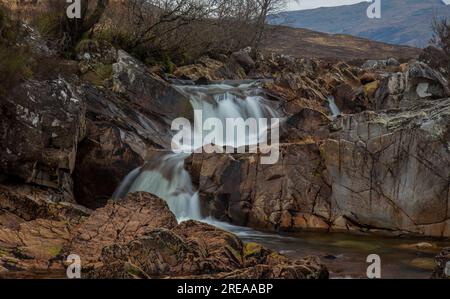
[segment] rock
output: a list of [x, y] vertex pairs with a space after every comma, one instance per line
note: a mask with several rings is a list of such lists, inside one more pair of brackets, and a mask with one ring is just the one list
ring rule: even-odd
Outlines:
[[407, 85], [405, 73], [393, 73], [387, 75], [381, 80], [380, 85], [374, 96], [375, 110], [381, 110], [394, 108], [398, 108], [402, 99]]
[[79, 149], [77, 153], [76, 166], [73, 175], [75, 196], [78, 202], [91, 208], [97, 208], [105, 205], [126, 175], [138, 167], [142, 166], [147, 158], [148, 150], [154, 148], [169, 148], [171, 135], [169, 123], [159, 117], [148, 114], [139, 107], [135, 106], [126, 99], [120, 97], [113, 93], [89, 84], [82, 85], [83, 96], [87, 104], [87, 136], [79, 145]]
[[0, 147], [0, 172], [12, 176], [18, 177], [29, 183], [64, 190], [68, 198], [72, 198], [72, 182], [70, 176], [74, 169], [78, 143], [85, 137], [85, 105], [78, 91], [69, 83], [62, 79], [46, 81], [27, 81], [10, 91], [8, 95], [0, 104], [0, 134], [1, 138]]
[[408, 87], [410, 88], [406, 91], [414, 95], [407, 94], [406, 96], [415, 99], [418, 97], [422, 99], [430, 97], [434, 99], [441, 99], [445, 97], [450, 95], [449, 83], [441, 73], [437, 71], [432, 69], [427, 65], [423, 63], [417, 62], [410, 65], [407, 71]]
[[101, 264], [89, 272], [89, 278], [207, 278], [242, 278], [251, 279], [274, 278], [292, 278], [297, 279], [304, 278], [328, 278], [328, 272], [317, 259], [309, 258], [293, 262], [284, 257], [254, 244], [250, 254], [248, 245], [244, 245], [237, 237], [232, 234], [203, 223], [192, 221], [188, 221], [180, 224], [171, 230], [165, 229], [157, 229], [125, 245], [113, 245], [104, 249], [101, 258]]
[[45, 271], [49, 269], [52, 259], [55, 259], [60, 253], [64, 245], [70, 240], [73, 227], [66, 222], [40, 219], [22, 223], [17, 229], [4, 228], [0, 228], [0, 266], [14, 271], [37, 270]]
[[359, 79], [361, 83], [361, 84], [365, 85], [375, 81], [379, 80], [379, 78], [378, 74], [371, 72], [364, 72], [360, 77]]
[[442, 74], [432, 69], [426, 64], [419, 62], [415, 62], [407, 67], [404, 73], [388, 73], [381, 82], [380, 87], [375, 95], [376, 110], [410, 107], [415, 105], [426, 99], [441, 99], [450, 96], [450, 92], [447, 81]]
[[442, 251], [436, 258], [436, 267], [434, 270], [432, 277], [434, 279], [450, 279], [450, 248], [446, 248], [442, 250]]
[[113, 89], [124, 96], [131, 104], [137, 106], [144, 113], [168, 121], [181, 117], [189, 117], [193, 115], [193, 111], [188, 98], [185, 97], [173, 88], [167, 83], [154, 74], [147, 71], [145, 65], [131, 56], [123, 50], [118, 50], [118, 61], [113, 64], [113, 81], [114, 85]]
[[220, 80], [224, 79], [219, 76], [219, 71], [225, 66], [226, 60], [228, 60], [227, 56], [225, 61], [220, 61], [212, 59], [208, 57], [201, 57], [196, 64], [178, 67], [175, 69], [174, 74], [177, 78], [182, 79], [193, 81], [197, 81], [201, 79], [201, 78], [205, 78], [209, 81]]
[[67, 255], [76, 254], [80, 256], [85, 266], [86, 265], [97, 262], [101, 255], [103, 248], [113, 245], [124, 245], [140, 237], [157, 228], [164, 228], [171, 229], [177, 225], [176, 219], [169, 209], [166, 203], [161, 199], [147, 193], [135, 193], [129, 195], [126, 199], [116, 202], [109, 202], [105, 207], [98, 209], [74, 231], [72, 240], [64, 251]]
[[[76, 169], [73, 176], [74, 182], [74, 191], [78, 203], [90, 208], [95, 209], [104, 206], [112, 196], [118, 186], [128, 173], [144, 164], [144, 157], [139, 156], [126, 142], [126, 140], [121, 137], [127, 133], [114, 126], [97, 126], [89, 121], [88, 129], [88, 138], [80, 144], [80, 148], [77, 155]], [[145, 143], [140, 150], [145, 151]]]
[[442, 99], [438, 103], [430, 102], [410, 110], [402, 112], [380, 113], [368, 112], [356, 115], [345, 116], [336, 121], [336, 127], [341, 128], [322, 144], [321, 150], [332, 185], [332, 195], [331, 199], [332, 219], [338, 219], [342, 216], [363, 227], [380, 228], [394, 231], [447, 238], [450, 234], [450, 215], [447, 208], [449, 204], [448, 194], [449, 180], [446, 174], [450, 166], [450, 159], [447, 142], [450, 107], [450, 99]]
[[431, 45], [424, 49], [423, 50], [419, 58], [419, 61], [423, 62], [428, 65], [432, 68], [441, 72], [447, 79], [447, 82], [450, 78], [450, 57], [442, 50]]
[[231, 58], [235, 60], [240, 66], [242, 66], [247, 73], [254, 69], [256, 65], [255, 61], [251, 58], [249, 51], [245, 50], [237, 51], [239, 52], [234, 52], [231, 56]]
[[51, 189], [44, 189], [29, 185], [0, 184], [0, 212], [5, 212], [16, 217], [19, 222], [41, 219], [47, 219], [57, 221], [65, 221], [74, 223], [78, 223], [82, 218], [90, 215], [91, 211], [83, 207], [70, 202], [65, 202], [63, 194]]
[[288, 118], [286, 122], [282, 126], [281, 140], [285, 143], [292, 143], [300, 141], [315, 140], [315, 141], [322, 140], [327, 138], [329, 134], [329, 128], [331, 121], [326, 115], [318, 111], [308, 108], [304, 108], [299, 112]]
[[390, 66], [397, 67], [395, 66], [400, 66], [400, 63], [394, 58], [390, 58], [386, 60], [369, 60], [365, 62], [362, 66], [363, 69], [368, 69], [372, 70], [377, 69], [382, 69]]
[[187, 163], [194, 182], [197, 186], [206, 211], [219, 220], [256, 228], [278, 230], [293, 230], [307, 227], [324, 229], [328, 228], [327, 222], [330, 216], [330, 208], [328, 200], [331, 191], [321, 174], [324, 170], [317, 145], [311, 141], [303, 143], [282, 145], [279, 162], [273, 165], [261, 165], [259, 154], [241, 154], [231, 155], [209, 154], [194, 154]]

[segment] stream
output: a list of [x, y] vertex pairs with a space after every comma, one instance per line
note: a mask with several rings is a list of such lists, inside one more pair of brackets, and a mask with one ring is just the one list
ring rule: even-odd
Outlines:
[[[189, 98], [193, 109], [203, 113], [195, 115], [195, 124], [190, 131], [184, 131], [184, 144], [178, 146], [184, 150], [180, 153], [171, 153], [148, 162], [142, 167], [130, 173], [118, 188], [114, 196], [118, 200], [130, 192], [145, 191], [156, 195], [165, 200], [179, 221], [192, 219], [206, 222], [236, 234], [245, 242], [256, 242], [295, 259], [311, 255], [318, 256], [329, 269], [332, 278], [365, 278], [368, 265], [366, 258], [372, 254], [377, 254], [382, 258], [382, 278], [430, 278], [434, 265], [434, 258], [442, 247], [450, 246], [450, 242], [442, 242], [425, 239], [410, 239], [337, 233], [313, 232], [304, 232], [292, 234], [279, 234], [259, 232], [249, 228], [235, 226], [202, 216], [198, 194], [193, 185], [189, 174], [184, 168], [184, 160], [192, 153], [203, 146], [212, 143], [205, 136], [211, 135], [211, 130], [205, 130], [202, 124], [209, 119], [216, 119], [225, 122], [228, 118], [240, 119], [282, 118], [277, 109], [272, 102], [264, 98], [261, 88], [257, 83], [234, 84], [225, 83], [206, 86], [174, 86], [177, 90]], [[238, 134], [230, 138], [225, 129], [214, 137], [214, 145], [229, 146], [236, 148], [267, 142], [268, 132], [274, 127], [260, 126], [258, 132], [244, 136]], [[331, 96], [329, 102], [331, 117], [338, 117], [340, 112]], [[421, 242], [421, 249], [416, 247]]]

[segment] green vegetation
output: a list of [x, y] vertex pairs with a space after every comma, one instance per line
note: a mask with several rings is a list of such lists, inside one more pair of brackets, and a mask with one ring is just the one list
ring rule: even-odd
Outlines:
[[12, 20], [8, 12], [5, 8], [0, 6], [0, 86], [0, 96], [9, 88], [24, 79], [32, 76], [32, 65], [33, 63], [29, 49], [17, 46], [18, 40], [20, 37], [20, 24]]

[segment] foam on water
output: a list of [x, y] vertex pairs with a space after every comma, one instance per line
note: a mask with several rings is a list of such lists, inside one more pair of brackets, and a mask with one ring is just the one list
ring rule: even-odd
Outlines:
[[[189, 98], [193, 109], [202, 111], [201, 119], [195, 119], [190, 138], [201, 140], [200, 144], [192, 142], [185, 145], [181, 154], [170, 153], [147, 162], [145, 166], [129, 174], [120, 185], [115, 194], [116, 199], [125, 197], [127, 193], [142, 191], [151, 193], [165, 200], [179, 221], [188, 220], [206, 220], [202, 217], [199, 196], [192, 184], [191, 177], [184, 167], [184, 162], [187, 157], [198, 148], [206, 145], [204, 137], [212, 132], [203, 131], [203, 121], [212, 118], [219, 119], [222, 123], [226, 123], [226, 119], [245, 119], [253, 118], [258, 119], [265, 118], [269, 119], [279, 117], [273, 102], [265, 99], [258, 84], [254, 83], [236, 85], [220, 84], [204, 86], [174, 86], [177, 90]], [[267, 140], [267, 132], [270, 128], [270, 121], [267, 127], [260, 127], [257, 134], [247, 134], [243, 135], [235, 134], [234, 138], [230, 139], [225, 132], [215, 137], [215, 145], [230, 146], [236, 148], [248, 145], [254, 145]]]

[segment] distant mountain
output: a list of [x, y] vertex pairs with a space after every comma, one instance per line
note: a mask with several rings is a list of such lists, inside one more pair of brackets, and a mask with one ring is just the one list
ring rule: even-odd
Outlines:
[[445, 5], [442, 0], [381, 0], [382, 6], [382, 19], [368, 19], [366, 12], [370, 4], [366, 2], [353, 5], [298, 11], [285, 12], [270, 16], [270, 24], [290, 26], [296, 28], [304, 28], [327, 33], [342, 34], [346, 34], [353, 35], [387, 43], [406, 45], [417, 47], [425, 47], [428, 43], [432, 36], [432, 21], [434, 17], [441, 17], [445, 16], [450, 17], [450, 5]]

